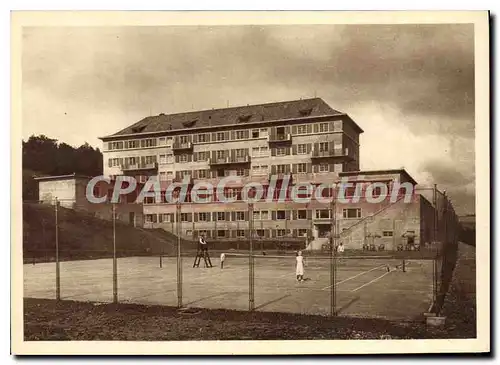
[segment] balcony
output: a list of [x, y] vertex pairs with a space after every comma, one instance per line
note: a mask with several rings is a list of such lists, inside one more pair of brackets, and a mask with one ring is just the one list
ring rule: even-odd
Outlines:
[[235, 157], [215, 158], [216, 159], [210, 158], [209, 161], [209, 165], [212, 166], [230, 165], [243, 164], [247, 164], [251, 163], [250, 156], [244, 156], [242, 157]]
[[292, 142], [292, 137], [290, 133], [283, 133], [281, 134], [272, 134], [268, 136], [268, 143], [271, 144], [288, 144]]
[[322, 151], [315, 149], [312, 150], [311, 159], [326, 159], [331, 158], [354, 159], [354, 157], [353, 153], [349, 151], [350, 150], [346, 148], [344, 149], [339, 149], [324, 151]]
[[181, 143], [176, 141], [172, 146], [172, 150], [174, 154], [177, 152], [188, 152], [193, 150], [193, 146], [192, 142]]
[[123, 172], [132, 171], [156, 170], [158, 169], [158, 164], [159, 163], [156, 162], [152, 163], [143, 163], [129, 164], [125, 164], [121, 165], [121, 169]]

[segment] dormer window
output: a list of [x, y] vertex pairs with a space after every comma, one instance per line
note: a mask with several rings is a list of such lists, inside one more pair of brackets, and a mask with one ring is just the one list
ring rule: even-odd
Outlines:
[[301, 109], [300, 111], [300, 115], [305, 117], [306, 116], [310, 116], [311, 112], [312, 112], [312, 108], [307, 108], [309, 109]]
[[253, 115], [242, 115], [238, 117], [239, 122], [241, 123], [248, 122], [252, 116]]
[[139, 133], [143, 131], [145, 129], [146, 125], [144, 125], [140, 126], [132, 127], [132, 129], [133, 133]]
[[186, 128], [190, 128], [194, 127], [197, 121], [198, 120], [191, 120], [193, 121], [189, 121], [183, 122], [183, 126]]

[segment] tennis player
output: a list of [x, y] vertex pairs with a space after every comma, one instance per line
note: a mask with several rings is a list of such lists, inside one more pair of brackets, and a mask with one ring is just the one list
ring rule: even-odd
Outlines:
[[304, 259], [301, 251], [298, 251], [296, 255], [296, 273], [297, 281], [304, 281], [303, 277], [304, 275]]

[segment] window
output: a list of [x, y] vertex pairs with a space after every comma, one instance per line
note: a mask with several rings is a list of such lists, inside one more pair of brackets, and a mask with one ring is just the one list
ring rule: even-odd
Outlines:
[[278, 210], [276, 213], [276, 219], [279, 220], [285, 220], [286, 218], [286, 211], [282, 210]]
[[207, 152], [197, 152], [196, 155], [196, 159], [199, 161], [204, 161], [208, 160], [209, 156], [209, 153]]
[[297, 126], [297, 134], [307, 134], [307, 126], [305, 125], [301, 125]]
[[244, 221], [245, 219], [245, 212], [241, 211], [237, 211], [236, 214], [236, 220], [239, 221]]
[[193, 231], [191, 230], [186, 230], [186, 236], [192, 236], [193, 235]]
[[241, 130], [237, 131], [236, 130], [235, 137], [238, 140], [245, 139], [246, 135], [245, 137], [245, 131]]
[[181, 145], [184, 145], [189, 143], [189, 136], [185, 135], [179, 137], [179, 141]]
[[120, 160], [122, 159], [116, 158], [112, 158], [114, 159], [110, 159], [110, 166], [113, 167], [119, 167], [121, 165], [121, 161]]
[[269, 151], [268, 147], [260, 147], [260, 155], [263, 156], [267, 156], [269, 155]]
[[159, 178], [160, 176], [160, 181], [165, 181], [167, 180], [166, 175], [166, 173], [164, 172], [160, 172]]
[[217, 237], [220, 238], [224, 238], [225, 236], [225, 230], [217, 230]]
[[297, 172], [300, 173], [306, 173], [307, 167], [306, 163], [300, 163], [298, 164], [297, 165]]
[[204, 179], [208, 178], [209, 175], [209, 171], [207, 170], [198, 170], [197, 175], [199, 180], [200, 179]]
[[199, 230], [198, 232], [198, 236], [200, 236], [207, 237], [208, 235], [206, 230]]
[[217, 160], [225, 159], [225, 152], [227, 152], [223, 150], [220, 150], [216, 151], [216, 156]]
[[268, 135], [268, 129], [266, 128], [260, 128], [260, 136], [263, 137], [267, 137]]
[[171, 220], [171, 214], [167, 213], [166, 213], [164, 214], [163, 215], [163, 219], [162, 217], [163, 222], [170, 222], [174, 220]]
[[349, 219], [354, 218], [361, 218], [361, 209], [359, 208], [350, 208], [346, 209], [343, 209], [343, 218]]
[[392, 237], [393, 235], [393, 231], [383, 231], [383, 236], [386, 237]]
[[328, 150], [328, 142], [320, 142], [319, 145], [319, 152], [327, 152]]
[[252, 157], [258, 157], [260, 154], [260, 148], [258, 147], [253, 147], [252, 150]]
[[256, 236], [259, 237], [264, 237], [265, 235], [265, 233], [263, 229], [260, 229], [256, 230]]
[[298, 235], [299, 237], [303, 237], [307, 236], [308, 230], [306, 229], [298, 229]]
[[217, 221], [225, 221], [225, 212], [217, 212]]
[[217, 177], [224, 177], [225, 175], [225, 170], [223, 169], [218, 169], [217, 172]]
[[286, 148], [284, 147], [278, 147], [276, 150], [276, 156], [285, 156], [286, 154]]
[[189, 213], [181, 213], [180, 216], [180, 221], [183, 222], [188, 222], [189, 220]]
[[307, 154], [307, 144], [298, 144], [297, 147], [297, 154]]
[[167, 145], [171, 145], [173, 140], [173, 137], [166, 137], [166, 141]]
[[200, 212], [198, 218], [199, 221], [205, 222], [209, 221], [209, 214], [211, 213], [205, 212]]
[[173, 171], [167, 171], [167, 180], [172, 180], [174, 175]]
[[224, 141], [225, 139], [225, 133], [223, 132], [217, 132], [216, 135], [216, 141]]
[[143, 148], [148, 147], [152, 147], [156, 146], [156, 139], [142, 139], [141, 142], [141, 147]]
[[321, 163], [318, 168], [319, 172], [329, 172], [329, 165], [325, 163]]
[[130, 140], [125, 142], [125, 148], [132, 149], [141, 147], [140, 146], [140, 144], [138, 140]]
[[334, 172], [342, 172], [343, 168], [341, 167], [343, 167], [341, 163], [337, 164], [335, 164], [334, 167]]
[[159, 145], [161, 146], [166, 145], [166, 137], [159, 137], [158, 142]]
[[108, 147], [109, 150], [113, 150], [122, 149], [124, 148], [124, 142], [122, 141], [118, 142], [109, 142]]
[[154, 204], [155, 202], [155, 201], [154, 197], [145, 197], [144, 202], [144, 204]]
[[166, 155], [162, 154], [164, 155], [159, 155], [159, 163], [162, 164], [166, 164], [167, 158], [166, 160]]
[[277, 229], [276, 233], [277, 237], [282, 237], [286, 236], [286, 230], [284, 229]]
[[269, 219], [269, 215], [268, 211], [261, 211], [261, 220], [267, 220]]
[[156, 156], [145, 156], [144, 159], [144, 163], [147, 164], [152, 164], [156, 163]]
[[179, 161], [180, 163], [184, 163], [188, 162], [188, 156], [187, 154], [183, 154], [179, 156]]
[[302, 220], [307, 219], [307, 211], [305, 210], [298, 210], [297, 213], [297, 219]]
[[282, 174], [286, 173], [289, 167], [289, 165], [281, 164], [283, 165], [276, 165], [276, 170], [278, 174]]
[[315, 215], [316, 219], [329, 219], [330, 217], [330, 210], [328, 209], [320, 209], [322, 210], [317, 210], [315, 211]]
[[199, 143], [203, 143], [207, 142], [208, 138], [207, 139], [207, 134], [199, 134], [198, 137], [198, 141]]
[[165, 162], [169, 163], [173, 163], [174, 162], [174, 158], [173, 154], [167, 154], [167, 161]]
[[236, 158], [241, 158], [245, 157], [246, 149], [236, 149], [235, 152], [236, 150], [235, 155], [236, 153]]
[[260, 134], [258, 129], [254, 129], [253, 131], [252, 129], [252, 138], [259, 138]]
[[320, 123], [319, 126], [319, 132], [328, 132], [329, 128], [329, 123]]
[[262, 173], [266, 174], [268, 171], [268, 165], [261, 165], [260, 167], [261, 173]]
[[237, 237], [240, 238], [244, 238], [245, 236], [245, 230], [237, 230]]
[[149, 223], [157, 223], [157, 215], [155, 214], [146, 214], [145, 217], [146, 222]]
[[246, 174], [245, 169], [237, 169], [236, 172], [236, 176], [245, 176]]

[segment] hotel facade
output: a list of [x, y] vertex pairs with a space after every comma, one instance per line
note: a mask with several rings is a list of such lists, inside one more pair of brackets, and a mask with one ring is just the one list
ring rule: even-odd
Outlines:
[[[403, 169], [360, 171], [360, 135], [364, 131], [346, 114], [333, 109], [320, 98], [173, 114], [148, 117], [110, 136], [100, 137], [103, 142], [104, 174], [112, 178], [122, 175], [132, 176], [142, 183], [154, 175], [159, 179], [163, 190], [184, 180], [191, 187], [200, 182], [208, 182], [215, 186], [224, 178], [235, 176], [239, 179], [225, 185], [224, 194], [236, 198], [234, 203], [209, 202], [193, 203], [189, 199], [181, 205], [180, 224], [182, 237], [194, 239], [202, 234], [210, 239], [225, 240], [249, 238], [249, 204], [240, 197], [243, 185], [250, 183], [261, 183], [267, 196], [267, 188], [275, 181], [276, 187], [272, 201], [259, 200], [252, 207], [254, 236], [272, 239], [276, 238], [293, 239], [307, 237], [310, 249], [320, 248], [327, 240], [331, 230], [332, 214], [335, 214], [338, 236], [347, 249], [373, 243], [391, 250], [410, 242], [418, 245], [430, 242], [435, 223], [434, 205], [422, 194], [413, 194], [410, 202], [400, 198], [392, 202], [387, 199], [377, 203], [369, 203], [362, 197], [355, 202], [328, 204], [313, 199], [306, 203], [298, 203], [288, 198], [278, 202], [278, 195], [287, 181], [287, 192], [298, 184], [308, 182], [314, 185], [335, 183], [347, 179], [358, 184], [385, 183], [389, 188], [395, 183], [409, 183], [416, 187], [416, 181]], [[163, 194], [160, 202], [150, 197], [143, 202], [144, 228], [161, 228], [176, 233], [176, 204], [167, 202]], [[333, 195], [331, 190], [326, 189], [323, 196]], [[348, 190], [347, 195], [353, 196], [354, 190]]]

